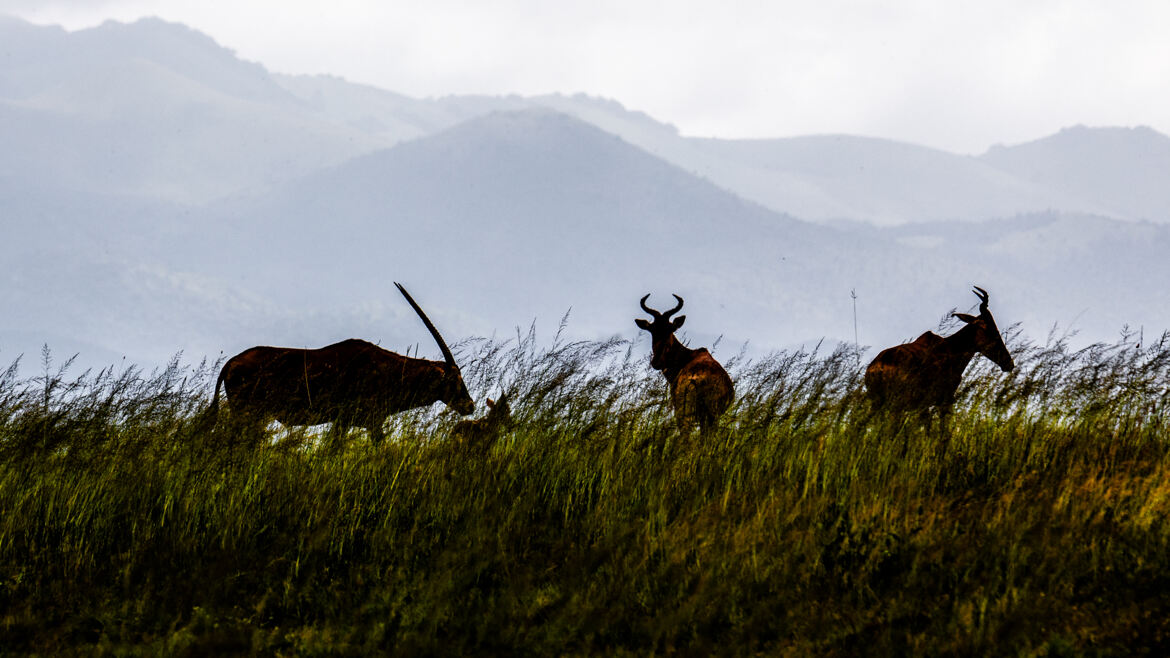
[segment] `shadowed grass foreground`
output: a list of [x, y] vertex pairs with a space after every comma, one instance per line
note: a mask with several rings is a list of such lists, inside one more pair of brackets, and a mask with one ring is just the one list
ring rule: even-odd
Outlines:
[[531, 334], [509, 342], [471, 341], [456, 348], [469, 386], [478, 399], [508, 390], [516, 423], [487, 452], [461, 453], [444, 438], [454, 419], [439, 406], [389, 418], [387, 443], [375, 447], [358, 431], [342, 447], [319, 448], [312, 431], [281, 432], [270, 446], [246, 448], [224, 421], [213, 427], [200, 418], [216, 368], [90, 373], [68, 380], [63, 369], [21, 382], [11, 368], [0, 383], [0, 647], [12, 652], [62, 652], [353, 654], [386, 651], [444, 654], [507, 652], [547, 654], [749, 653], [843, 655], [1050, 655], [1164, 653], [1170, 646], [1170, 436], [1170, 343], [1098, 345], [1075, 352], [1057, 339], [1044, 346], [1008, 338], [1018, 369], [1006, 376], [981, 359], [969, 369], [944, 450], [922, 427], [870, 414], [860, 394], [856, 353], [779, 353], [763, 360], [727, 359], [738, 399], [714, 436], [681, 440], [668, 413], [664, 380], [624, 341], [573, 343], [538, 349]]

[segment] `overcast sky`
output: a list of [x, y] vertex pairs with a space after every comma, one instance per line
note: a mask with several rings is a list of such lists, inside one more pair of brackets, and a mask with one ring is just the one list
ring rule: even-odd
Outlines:
[[964, 153], [981, 153], [993, 144], [1026, 142], [1071, 125], [1147, 125], [1170, 134], [1170, 2], [1163, 0], [939, 0], [671, 1], [593, 0], [576, 2], [467, 0], [0, 0], [0, 12], [71, 29], [152, 15], [198, 28], [246, 59], [283, 73], [329, 73], [417, 97], [472, 93], [499, 94], [584, 93], [611, 98], [696, 136], [777, 137], [816, 133], [846, 133], [892, 138]]

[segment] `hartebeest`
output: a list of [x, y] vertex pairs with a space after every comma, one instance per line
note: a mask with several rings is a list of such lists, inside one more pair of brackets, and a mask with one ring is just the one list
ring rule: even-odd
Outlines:
[[463, 448], [471, 450], [486, 450], [492, 446], [499, 435], [511, 421], [511, 412], [507, 393], [503, 393], [496, 402], [489, 398], [485, 401], [489, 409], [485, 416], [479, 419], [459, 421], [450, 431], [449, 440]]
[[435, 361], [403, 356], [359, 339], [350, 339], [318, 349], [306, 349], [260, 346], [248, 349], [226, 361], [218, 378], [211, 405], [212, 414], [217, 407], [220, 385], [224, 387], [230, 411], [260, 426], [274, 419], [287, 426], [297, 426], [332, 423], [336, 432], [353, 426], [367, 428], [374, 443], [384, 438], [383, 423], [388, 415], [441, 400], [463, 416], [474, 412], [474, 405], [452, 354], [438, 331], [402, 285], [394, 283], [436, 340], [445, 361]]
[[648, 293], [640, 301], [640, 307], [654, 318], [652, 323], [640, 318], [635, 321], [637, 326], [651, 334], [652, 342], [651, 367], [662, 372], [668, 383], [676, 421], [681, 433], [686, 437], [697, 422], [701, 434], [707, 434], [716, 424], [718, 418], [730, 405], [734, 396], [733, 382], [725, 370], [711, 355], [706, 348], [690, 349], [684, 346], [675, 338], [674, 333], [685, 321], [685, 315], [669, 319], [683, 307], [683, 299], [675, 293], [677, 305], [668, 311], [660, 312], [647, 306]]
[[952, 315], [967, 324], [957, 332], [945, 338], [928, 331], [912, 342], [881, 351], [865, 371], [865, 383], [868, 396], [875, 408], [896, 412], [919, 411], [928, 419], [931, 408], [939, 410], [940, 422], [944, 422], [953, 405], [963, 372], [976, 353], [983, 354], [1007, 373], [1015, 366], [988, 306], [989, 293], [976, 286], [973, 291], [981, 301], [979, 317], [957, 312]]

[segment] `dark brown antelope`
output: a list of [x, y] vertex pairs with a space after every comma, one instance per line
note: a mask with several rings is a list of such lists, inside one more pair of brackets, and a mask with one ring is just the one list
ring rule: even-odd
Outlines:
[[725, 370], [711, 355], [706, 348], [690, 349], [684, 346], [673, 335], [684, 323], [686, 315], [670, 318], [683, 307], [683, 299], [676, 294], [677, 306], [661, 313], [646, 305], [648, 294], [640, 300], [640, 307], [654, 318], [652, 322], [636, 318], [637, 326], [651, 333], [652, 343], [651, 367], [662, 372], [668, 383], [675, 416], [680, 432], [685, 436], [689, 435], [694, 425], [698, 424], [701, 434], [706, 434], [715, 427], [718, 418], [730, 405], [734, 396], [733, 383]]
[[230, 411], [261, 427], [274, 418], [285, 426], [297, 426], [333, 423], [335, 435], [351, 427], [367, 428], [374, 443], [384, 438], [383, 422], [391, 414], [441, 401], [464, 416], [474, 411], [474, 405], [450, 350], [437, 330], [419, 306], [401, 285], [396, 283], [399, 290], [419, 316], [436, 341], [444, 357], [444, 362], [402, 356], [360, 339], [350, 339], [318, 349], [306, 349], [260, 346], [248, 349], [226, 361], [218, 378], [210, 409], [213, 415], [217, 407], [220, 385], [224, 387]]
[[485, 450], [491, 447], [500, 434], [511, 421], [511, 412], [507, 394], [503, 393], [496, 402], [489, 398], [485, 401], [489, 409], [483, 418], [459, 421], [451, 430], [449, 436], [450, 441], [464, 448], [471, 449]]
[[1015, 366], [988, 307], [988, 292], [976, 286], [973, 291], [981, 301], [979, 317], [961, 313], [952, 314], [967, 324], [957, 332], [944, 338], [932, 332], [925, 332], [913, 342], [892, 347], [880, 352], [866, 370], [865, 381], [868, 396], [875, 408], [896, 412], [919, 411], [929, 424], [930, 410], [936, 408], [943, 424], [953, 405], [963, 372], [975, 354], [982, 354], [1008, 373]]

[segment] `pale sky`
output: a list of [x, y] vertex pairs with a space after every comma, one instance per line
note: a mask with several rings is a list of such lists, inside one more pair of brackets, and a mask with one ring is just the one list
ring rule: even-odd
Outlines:
[[0, 12], [73, 29], [153, 15], [198, 29], [241, 56], [280, 73], [327, 73], [420, 98], [453, 94], [501, 94], [586, 93], [609, 98], [678, 127], [684, 135], [736, 138], [841, 133], [890, 138], [963, 153], [981, 153], [993, 144], [1027, 142], [1072, 125], [1149, 126], [1170, 135], [1170, 2], [1163, 0], [943, 0], [667, 1], [599, 0], [564, 2], [529, 0], [328, 0], [0, 0]]

